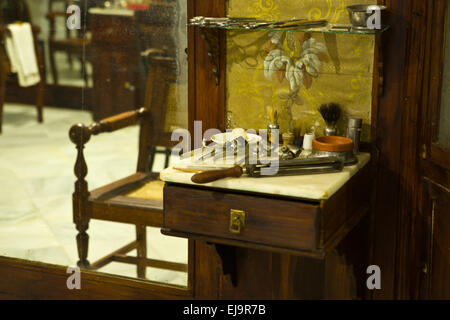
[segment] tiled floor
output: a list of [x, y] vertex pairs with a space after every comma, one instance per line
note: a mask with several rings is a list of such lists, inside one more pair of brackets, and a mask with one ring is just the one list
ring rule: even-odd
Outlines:
[[[78, 122], [89, 124], [92, 120], [88, 112], [48, 108], [44, 109], [45, 124], [38, 124], [36, 120], [36, 111], [34, 107], [7, 103], [4, 108], [3, 133], [0, 137], [0, 256], [7, 256], [67, 266], [76, 264], [77, 252], [75, 239], [76, 231], [72, 221], [72, 210], [71, 197], [75, 180], [73, 169], [76, 154], [74, 145], [68, 139], [68, 131], [71, 125]], [[87, 178], [90, 190], [133, 173], [137, 164], [138, 127], [131, 127], [114, 133], [93, 137], [87, 145], [85, 152], [89, 170]], [[88, 232], [90, 236], [89, 261], [93, 261], [133, 240], [135, 233], [134, 226], [92, 220]], [[158, 229], [148, 228], [148, 257], [178, 262], [187, 262], [187, 241], [163, 236]], [[151, 280], [182, 285], [186, 284], [187, 278], [185, 274], [148, 268], [147, 277]], [[115, 263], [100, 270], [105, 272], [132, 277], [136, 277], [136, 268], [130, 265]], [[161, 168], [163, 161], [162, 155], [157, 160], [157, 168]]]

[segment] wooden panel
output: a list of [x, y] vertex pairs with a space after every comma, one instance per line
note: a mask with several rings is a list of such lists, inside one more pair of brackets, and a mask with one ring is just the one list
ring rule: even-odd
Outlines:
[[448, 271], [450, 270], [450, 216], [450, 191], [448, 190], [440, 189], [435, 191], [432, 215], [432, 252], [430, 269], [431, 273], [430, 278], [430, 299], [450, 299], [450, 275]]
[[93, 68], [93, 104], [92, 108], [94, 120], [98, 120], [127, 111], [139, 108], [141, 103], [140, 64], [136, 62], [138, 58], [136, 34], [133, 17], [122, 17], [103, 15], [91, 15], [90, 20], [91, 24], [92, 36], [91, 57]]
[[362, 216], [366, 214], [369, 209], [370, 203], [371, 186], [369, 182], [370, 180], [371, 164], [368, 164], [346, 183], [347, 184], [328, 200], [323, 202], [323, 206], [322, 210], [323, 214], [323, 234], [321, 247], [327, 247], [332, 246], [332, 242], [341, 240], [345, 236], [339, 233], [343, 232], [347, 233], [361, 220]]
[[450, 270], [450, 212], [449, 208], [450, 204], [450, 190], [442, 186], [434, 184], [431, 180], [426, 180], [426, 185], [428, 192], [427, 198], [428, 204], [426, 207], [428, 218], [428, 248], [425, 272], [427, 276], [424, 283], [422, 296], [431, 299], [450, 299], [450, 276], [447, 271]]
[[[225, 123], [225, 74], [226, 70], [225, 65], [226, 49], [225, 32], [221, 33], [219, 41], [220, 61], [220, 80], [219, 85], [216, 85], [216, 80], [212, 70], [212, 66], [209, 55], [210, 48], [207, 42], [202, 38], [199, 28], [189, 28], [189, 96], [190, 112], [194, 111], [189, 123], [189, 127], [191, 134], [193, 131], [193, 120], [201, 120], [203, 132], [212, 128], [217, 128], [223, 131]], [[226, 14], [226, 0], [207, 1], [203, 0], [188, 0], [188, 13], [189, 17], [197, 16], [224, 17]], [[201, 139], [197, 142], [201, 143]]]
[[[219, 192], [186, 187], [166, 185], [164, 192], [164, 227], [178, 231], [245, 241], [280, 247], [312, 250], [317, 249], [317, 238], [316, 221], [319, 210], [319, 206], [296, 201], [274, 199], [253, 196]], [[229, 231], [231, 209], [245, 211], [245, 226], [240, 234], [234, 234]]]
[[70, 275], [66, 271], [66, 267], [46, 264], [10, 258], [0, 257], [0, 297], [7, 299], [55, 299], [59, 300], [72, 299], [140, 299], [192, 299], [192, 291], [181, 287], [158, 284], [152, 282], [107, 275], [95, 272], [85, 271], [81, 271], [81, 290], [67, 290], [66, 281]]
[[100, 43], [109, 43], [114, 45], [129, 46], [135, 46], [136, 38], [136, 32], [133, 23], [133, 17], [123, 17], [115, 15], [97, 15], [91, 14], [90, 19], [90, 26], [91, 30], [96, 30], [92, 34], [92, 41]]
[[[400, 228], [399, 222], [400, 210], [400, 194], [403, 190], [401, 183], [401, 173], [405, 165], [413, 164], [404, 158], [410, 147], [415, 145], [405, 142], [408, 138], [403, 135], [402, 122], [410, 111], [411, 105], [407, 103], [411, 97], [406, 94], [404, 89], [408, 76], [407, 53], [416, 54], [408, 49], [408, 39], [413, 3], [421, 1], [407, 1], [381, 0], [389, 9], [386, 18], [383, 22], [393, 26], [390, 30], [382, 35], [382, 51], [385, 86], [381, 97], [373, 97], [378, 100], [378, 107], [376, 111], [375, 146], [379, 153], [378, 170], [376, 178], [373, 182], [376, 189], [373, 203], [371, 227], [372, 242], [370, 264], [378, 265], [383, 271], [382, 290], [372, 291], [373, 297], [381, 299], [393, 299], [396, 295], [398, 281], [396, 273], [397, 253], [397, 240]], [[406, 152], [402, 153], [403, 147]]]

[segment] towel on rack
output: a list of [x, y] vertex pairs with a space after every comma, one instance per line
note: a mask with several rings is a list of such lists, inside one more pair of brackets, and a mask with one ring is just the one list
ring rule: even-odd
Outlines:
[[18, 74], [19, 85], [23, 87], [27, 87], [35, 85], [40, 82], [41, 78], [40, 77], [32, 31], [31, 25], [28, 23], [16, 23], [7, 25], [10, 32], [5, 38], [6, 49], [11, 65], [11, 71]]

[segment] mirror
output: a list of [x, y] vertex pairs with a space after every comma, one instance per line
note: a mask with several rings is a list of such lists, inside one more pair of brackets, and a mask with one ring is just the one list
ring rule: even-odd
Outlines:
[[56, 85], [82, 87], [92, 87], [92, 66], [89, 56], [90, 33], [89, 22], [90, 16], [88, 12], [86, 17], [81, 17], [80, 25], [82, 29], [75, 29], [71, 30], [67, 28], [67, 16], [64, 14], [69, 6], [73, 4], [79, 6], [80, 8], [101, 5], [101, 1], [59, 0], [42, 0], [38, 1], [29, 1], [29, 5], [32, 16], [32, 21], [41, 27], [40, 38], [45, 49], [46, 83]]
[[450, 15], [450, 5], [447, 5], [445, 37], [445, 43], [443, 68], [442, 89], [441, 96], [440, 119], [438, 139], [438, 143], [446, 149], [450, 149], [450, 60], [448, 57], [450, 54], [450, 21], [449, 23]]
[[[150, 171], [158, 173], [172, 160], [166, 138], [176, 128], [187, 128], [188, 118], [187, 95], [187, 57], [185, 51], [187, 44], [187, 0], [158, 1], [40, 0], [0, 0], [0, 8], [18, 5], [28, 9], [32, 23], [40, 28], [38, 42], [44, 54], [46, 90], [42, 124], [35, 120], [35, 87], [22, 87], [17, 84], [17, 76], [8, 73], [3, 118], [3, 131], [0, 137], [0, 255], [5, 256], [66, 266], [74, 266], [80, 258], [77, 245], [78, 232], [74, 224], [72, 198], [75, 180], [74, 169], [77, 152], [68, 135], [70, 127], [77, 123], [88, 124], [120, 113], [138, 109], [145, 105], [154, 109], [163, 105], [153, 103], [155, 93], [150, 90], [152, 84], [163, 81], [164, 75], [157, 79], [151, 57], [169, 58], [175, 61], [175, 78], [166, 89], [157, 93], [165, 97], [161, 119], [151, 126], [153, 135], [158, 137], [152, 145], [139, 145], [140, 125], [131, 126], [114, 132], [91, 137], [85, 148], [84, 154], [89, 172], [86, 179], [90, 191], [136, 173], [139, 151], [149, 152]], [[163, 236], [158, 226], [146, 226], [146, 248], [148, 263], [145, 275], [139, 278], [173, 285], [187, 286], [188, 240]], [[134, 224], [105, 220], [90, 219], [87, 232], [89, 236], [88, 259], [92, 265], [113, 252], [142, 236], [142, 228], [138, 235]], [[96, 271], [128, 277], [137, 278], [136, 258], [125, 258], [126, 255], [137, 257], [137, 251], [134, 247], [130, 252], [117, 252], [114, 261], [105, 265], [97, 264]], [[162, 189], [141, 184], [124, 195], [137, 202], [162, 195]], [[81, 29], [67, 30], [66, 9], [71, 3], [80, 7]], [[9, 19], [16, 22], [11, 10], [6, 12]], [[172, 270], [160, 266], [172, 265]], [[139, 250], [145, 250], [144, 244]]]

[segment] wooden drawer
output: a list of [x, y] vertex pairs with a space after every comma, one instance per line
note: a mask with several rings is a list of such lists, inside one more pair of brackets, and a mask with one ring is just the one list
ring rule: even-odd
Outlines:
[[[314, 250], [318, 248], [319, 238], [318, 217], [320, 213], [319, 204], [310, 204], [298, 201], [274, 199], [263, 197], [222, 192], [174, 185], [166, 185], [164, 192], [164, 227], [173, 230], [196, 234], [276, 247], [287, 248], [298, 250]], [[238, 234], [230, 230], [231, 210], [237, 210], [245, 212], [245, 224]]]
[[[239, 193], [228, 190], [217, 191], [206, 188], [174, 184], [166, 184], [164, 191], [164, 220], [162, 234], [249, 248], [275, 251], [318, 258], [322, 258], [339, 244], [352, 229], [358, 224], [369, 209], [370, 189], [370, 166], [366, 166], [354, 176], [337, 192], [327, 200], [314, 202], [270, 196]], [[239, 210], [245, 212], [245, 225], [239, 233], [233, 233], [230, 229], [231, 210]]]

